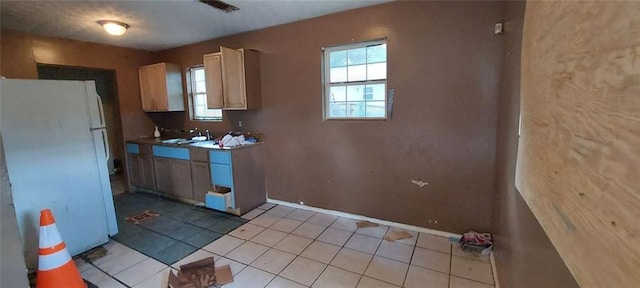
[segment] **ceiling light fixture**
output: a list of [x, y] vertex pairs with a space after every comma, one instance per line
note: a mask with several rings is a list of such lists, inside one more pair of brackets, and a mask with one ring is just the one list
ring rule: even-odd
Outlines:
[[96, 22], [101, 25], [105, 30], [108, 33], [112, 35], [117, 36], [123, 35], [130, 26], [128, 24], [121, 22], [110, 20], [101, 20]]

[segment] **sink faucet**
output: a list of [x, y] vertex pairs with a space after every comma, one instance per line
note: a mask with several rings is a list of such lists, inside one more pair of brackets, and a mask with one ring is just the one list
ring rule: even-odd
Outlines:
[[190, 136], [194, 137], [193, 136], [195, 135], [192, 134], [196, 133], [197, 134], [196, 136], [202, 136], [201, 132], [197, 130], [199, 129], [198, 128], [194, 128], [189, 131], [190, 135]]
[[211, 140], [212, 138], [209, 130], [207, 128], [205, 131], [206, 140]]

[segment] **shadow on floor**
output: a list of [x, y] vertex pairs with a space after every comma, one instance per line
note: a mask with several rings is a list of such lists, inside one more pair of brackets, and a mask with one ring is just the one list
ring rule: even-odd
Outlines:
[[125, 184], [124, 174], [122, 173], [118, 173], [110, 175], [110, 184], [111, 182], [112, 195], [117, 195], [121, 194], [125, 192]]
[[[123, 193], [114, 197], [117, 219], [120, 232], [112, 238], [123, 244], [168, 265], [172, 264], [249, 221], [240, 217], [230, 214], [177, 202], [154, 195], [143, 193]], [[150, 210], [159, 214], [159, 216], [134, 224], [124, 219]]]

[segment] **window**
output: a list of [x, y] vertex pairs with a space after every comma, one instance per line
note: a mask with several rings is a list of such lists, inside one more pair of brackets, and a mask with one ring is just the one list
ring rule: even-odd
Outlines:
[[325, 48], [323, 56], [324, 80], [324, 119], [387, 119], [387, 114], [386, 80], [387, 76], [387, 60], [386, 41], [380, 40]]
[[222, 121], [222, 109], [208, 109], [207, 104], [205, 75], [204, 66], [196, 66], [188, 69], [190, 87], [191, 103], [191, 117], [193, 120], [214, 121]]

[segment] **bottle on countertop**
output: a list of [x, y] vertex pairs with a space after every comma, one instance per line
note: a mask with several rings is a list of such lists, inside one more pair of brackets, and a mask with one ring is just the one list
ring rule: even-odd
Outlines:
[[155, 126], [155, 129], [153, 135], [156, 138], [160, 138], [161, 136], [161, 135], [159, 131], [158, 126]]

